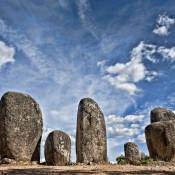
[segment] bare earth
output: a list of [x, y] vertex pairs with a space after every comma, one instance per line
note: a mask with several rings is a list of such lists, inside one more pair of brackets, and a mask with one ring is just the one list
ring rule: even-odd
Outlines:
[[159, 165], [146, 166], [142, 166], [122, 165], [112, 165], [108, 164], [110, 165], [85, 165], [79, 166], [81, 165], [67, 166], [54, 166], [34, 165], [29, 166], [21, 165], [1, 165], [0, 168], [0, 175], [111, 175], [130, 174], [139, 174], [137, 175], [144, 174], [168, 174], [175, 175], [175, 166], [173, 165], [163, 165], [159, 166]]

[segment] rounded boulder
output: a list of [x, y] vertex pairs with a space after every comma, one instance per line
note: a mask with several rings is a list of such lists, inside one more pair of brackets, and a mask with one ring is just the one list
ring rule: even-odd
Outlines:
[[141, 154], [140, 154], [138, 146], [134, 143], [132, 142], [126, 142], [128, 143], [124, 144], [125, 158], [127, 163], [133, 164], [137, 164], [141, 159]]
[[68, 165], [70, 163], [71, 147], [71, 140], [69, 136], [65, 133], [61, 131], [52, 131], [48, 136], [46, 140], [45, 147], [44, 151], [45, 153], [46, 164], [49, 165], [54, 165], [61, 166]]
[[40, 144], [41, 140], [43, 123], [42, 118], [42, 114], [39, 106], [37, 102], [30, 96], [26, 94], [15, 92], [6, 92], [2, 97], [0, 103], [0, 154], [2, 159], [4, 158], [13, 159], [16, 161], [35, 161], [39, 162], [40, 158]]

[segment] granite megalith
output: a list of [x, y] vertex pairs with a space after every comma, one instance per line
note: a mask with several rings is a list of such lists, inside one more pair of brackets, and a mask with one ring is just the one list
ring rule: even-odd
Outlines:
[[8, 159], [12, 159], [16, 161], [24, 161], [26, 162], [35, 161], [39, 162], [40, 158], [40, 143], [42, 135], [42, 126], [43, 128], [42, 114], [39, 106], [37, 102], [29, 95], [16, 92], [6, 92], [2, 97], [0, 101], [0, 151], [1, 159], [7, 158]]
[[65, 133], [61, 131], [56, 131], [58, 130], [51, 132], [48, 136], [46, 140], [44, 152], [45, 154], [46, 164], [49, 165], [54, 165], [61, 166], [68, 165], [70, 163], [71, 147], [71, 140], [69, 136]]
[[162, 121], [175, 120], [175, 113], [174, 113], [171, 111], [167, 109], [163, 108], [159, 108], [161, 107], [157, 108], [156, 108], [152, 110], [150, 114], [151, 118], [151, 123]]
[[168, 121], [162, 121], [153, 123], [149, 125], [145, 128], [145, 132], [146, 140], [150, 156], [152, 158], [156, 160], [170, 161], [174, 161], [175, 159], [175, 122], [174, 120], [170, 120]]
[[139, 163], [139, 162], [141, 159], [141, 154], [140, 154], [138, 146], [134, 143], [132, 142], [128, 142], [124, 144], [125, 159], [127, 163], [131, 164], [135, 164]]
[[89, 98], [85, 98], [80, 101], [78, 109], [77, 118], [76, 142], [76, 148], [77, 162], [82, 163], [88, 164], [89, 163], [103, 163], [107, 162], [107, 148], [106, 131], [106, 127], [103, 113], [102, 111], [98, 105], [93, 99]]

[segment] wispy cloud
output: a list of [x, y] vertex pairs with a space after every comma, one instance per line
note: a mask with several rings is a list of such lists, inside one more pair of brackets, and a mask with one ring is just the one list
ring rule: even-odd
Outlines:
[[60, 6], [61, 7], [64, 9], [68, 9], [69, 7], [69, 0], [58, 0], [58, 3]]
[[85, 29], [93, 35], [91, 36], [93, 36], [97, 39], [99, 38], [99, 34], [97, 33], [97, 29], [95, 23], [95, 21], [92, 15], [91, 10], [90, 4], [88, 0], [76, 0], [76, 2], [78, 9], [78, 13], [81, 21]]
[[13, 47], [9, 46], [7, 46], [5, 42], [1, 41], [0, 42], [0, 68], [4, 65], [8, 63], [11, 63], [15, 62], [15, 58], [14, 57], [15, 53], [15, 49]]
[[108, 36], [104, 34], [103, 34], [101, 38], [100, 45], [100, 49], [103, 54], [108, 54], [114, 50], [118, 45], [117, 39], [116, 39], [115, 35], [109, 36]]
[[33, 44], [31, 40], [28, 39], [25, 35], [20, 33], [17, 31], [12, 29], [11, 27], [7, 26], [5, 22], [1, 19], [0, 22], [0, 33], [3, 37], [8, 39], [18, 50], [18, 51], [22, 51], [26, 56], [39, 71], [44, 75], [48, 74], [52, 68], [50, 64], [49, 66], [49, 61], [48, 61], [46, 56], [42, 53], [42, 51]]

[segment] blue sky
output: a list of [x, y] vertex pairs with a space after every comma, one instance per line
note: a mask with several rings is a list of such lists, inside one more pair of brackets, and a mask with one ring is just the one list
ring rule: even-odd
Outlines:
[[75, 139], [76, 117], [79, 100], [85, 97], [90, 97], [96, 100], [102, 109], [104, 113], [107, 126], [108, 140], [108, 156], [111, 161], [115, 160], [116, 156], [123, 152], [123, 144], [128, 141], [133, 141], [137, 143], [142, 151], [147, 152], [144, 135], [144, 128], [149, 122], [149, 113], [151, 109], [158, 106], [162, 106], [174, 110], [175, 94], [174, 90], [175, 86], [175, 81], [173, 77], [175, 70], [175, 14], [174, 10], [175, 0], [169, 0], [165, 1], [161, 0], [137, 0], [133, 1], [127, 0], [53, 0], [0, 0], [0, 94], [10, 90], [20, 91], [31, 94], [39, 103], [43, 111], [44, 123], [44, 139], [50, 131], [56, 129], [62, 130], [70, 134], [72, 141], [72, 159], [75, 160]]

